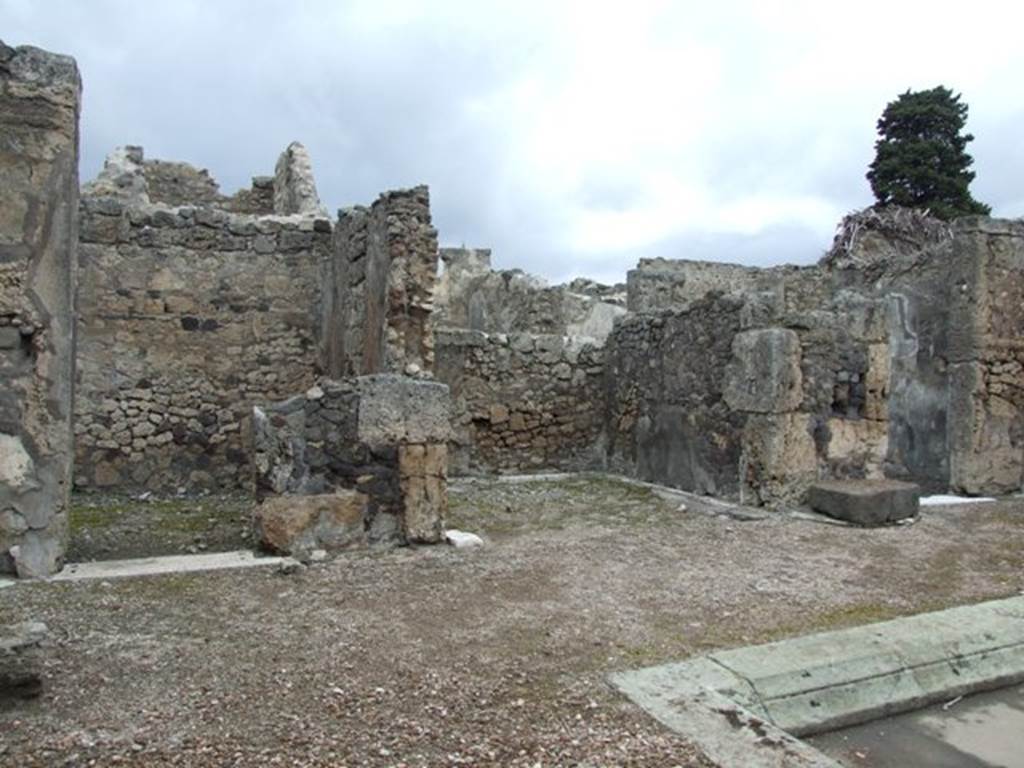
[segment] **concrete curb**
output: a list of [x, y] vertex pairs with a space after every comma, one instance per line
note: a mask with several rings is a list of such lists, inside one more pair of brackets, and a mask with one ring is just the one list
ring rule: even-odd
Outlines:
[[[716, 652], [692, 660], [612, 675], [611, 683], [668, 726], [697, 742], [711, 758], [726, 766], [833, 766], [837, 764], [802, 742], [796, 742], [804, 751], [792, 747], [793, 738], [860, 723], [955, 697], [1024, 682], [1024, 597], [1015, 597], [843, 630], [816, 634], [769, 644]], [[789, 762], [776, 762], [790, 749]], [[746, 752], [737, 753], [738, 745], [746, 745]], [[722, 707], [722, 698], [734, 708]]]
[[273, 556], [258, 556], [248, 549], [230, 552], [165, 556], [145, 558], [68, 564], [62, 571], [45, 580], [49, 582], [62, 582], [169, 574], [191, 573], [215, 570], [258, 567], [279, 565], [284, 558]]

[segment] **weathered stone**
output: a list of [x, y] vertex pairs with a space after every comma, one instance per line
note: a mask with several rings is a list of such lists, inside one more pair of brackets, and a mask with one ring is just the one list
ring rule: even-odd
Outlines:
[[356, 491], [339, 490], [332, 493], [315, 495], [270, 497], [265, 499], [255, 507], [253, 514], [254, 531], [260, 546], [272, 552], [297, 556], [307, 556], [317, 549], [333, 551], [366, 544], [367, 538], [364, 524], [368, 500], [365, 495]]
[[450, 435], [450, 402], [448, 386], [437, 382], [383, 374], [359, 378], [358, 439], [372, 447], [405, 443], [423, 443], [445, 441]]
[[42, 662], [43, 646], [48, 634], [47, 626], [39, 622], [25, 622], [9, 626], [0, 626], [0, 702], [9, 699], [31, 698], [39, 695], [42, 691]]
[[[274, 216], [264, 202], [221, 197], [208, 174], [180, 163], [143, 159], [141, 149], [115, 151], [97, 184], [87, 185], [80, 211], [83, 263], [79, 296], [79, 382], [75, 414], [80, 427], [76, 443], [76, 476], [90, 485], [138, 486], [167, 491], [199, 481], [214, 488], [244, 485], [249, 479], [243, 425], [252, 404], [280, 399], [309, 388], [316, 380], [320, 264], [330, 249], [331, 231], [315, 231], [310, 216]], [[107, 216], [107, 195], [119, 174], [139, 181], [141, 191], [127, 193], [116, 201], [125, 223], [113, 242], [97, 239], [89, 223]], [[192, 195], [195, 206], [170, 208]], [[160, 420], [165, 412], [179, 421]], [[211, 265], [216, 263], [216, 279], [211, 279]]]
[[281, 155], [276, 166], [273, 182], [273, 198], [274, 212], [281, 215], [300, 214], [322, 216], [326, 217], [327, 213], [320, 201], [313, 176], [311, 160], [305, 147], [300, 142], [292, 142]]
[[476, 534], [455, 529], [449, 529], [445, 531], [445, 539], [447, 543], [458, 549], [466, 549], [484, 546], [484, 540]]
[[490, 334], [511, 333], [585, 337], [597, 344], [603, 344], [618, 317], [625, 314], [625, 286], [606, 286], [584, 280], [577, 280], [567, 285], [549, 286], [541, 279], [518, 270], [491, 271], [491, 252], [485, 249], [443, 248], [440, 255], [446, 267], [438, 280], [435, 295], [435, 326], [478, 330]]
[[743, 481], [741, 496], [743, 502], [761, 504], [775, 504], [798, 503], [802, 501], [807, 489], [818, 477], [818, 462], [813, 434], [813, 421], [807, 414], [751, 415], [745, 424], [742, 441], [743, 449], [740, 461], [740, 470]]
[[733, 358], [725, 373], [727, 380], [724, 392], [725, 401], [735, 410], [759, 413], [781, 413], [795, 410], [803, 399], [799, 338], [793, 330], [770, 328], [743, 332], [736, 335], [732, 342]]
[[424, 186], [382, 194], [369, 209], [360, 207], [340, 211], [334, 234], [333, 258], [324, 260], [322, 278], [321, 353], [326, 373], [333, 378], [380, 373], [402, 373], [412, 364], [425, 373], [433, 370], [433, 294], [438, 262], [437, 232], [431, 224], [428, 189]]
[[835, 518], [865, 526], [880, 525], [914, 517], [919, 512], [920, 487], [914, 484], [890, 480], [835, 480], [813, 484], [808, 491], [808, 503], [814, 509]]
[[74, 302], [77, 274], [78, 126], [81, 84], [74, 60], [29, 47], [10, 48], [0, 42], [0, 189], [0, 321], [3, 327], [0, 351], [0, 510], [13, 510], [0, 517], [0, 572], [15, 572], [22, 577], [48, 576], [62, 566], [67, 534], [67, 507], [72, 475], [72, 396], [74, 376]]
[[293, 498], [353, 487], [369, 496], [362, 523], [368, 534], [365, 543], [434, 543], [441, 540], [446, 509], [447, 442], [450, 432], [446, 386], [430, 381], [386, 375], [379, 375], [339, 381], [323, 381], [304, 395], [271, 406], [253, 409], [253, 437], [256, 496]]

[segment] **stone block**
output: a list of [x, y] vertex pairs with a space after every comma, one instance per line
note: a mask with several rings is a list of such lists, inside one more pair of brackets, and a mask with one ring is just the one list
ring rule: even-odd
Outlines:
[[793, 413], [776, 415], [751, 415], [744, 426], [740, 472], [743, 484], [741, 498], [746, 502], [761, 504], [796, 503], [801, 502], [808, 486], [818, 478], [818, 461], [811, 417], [807, 414]]
[[373, 448], [402, 443], [431, 443], [448, 441], [451, 432], [449, 391], [446, 385], [431, 381], [386, 374], [359, 377], [358, 439]]
[[0, 703], [6, 699], [23, 699], [38, 696], [42, 691], [41, 665], [43, 644], [48, 634], [47, 625], [37, 622], [24, 622], [8, 627], [0, 627]]
[[282, 496], [265, 499], [254, 508], [253, 525], [259, 546], [272, 552], [303, 557], [318, 549], [336, 551], [366, 543], [367, 496], [357, 491], [340, 490], [333, 493], [302, 496]]
[[758, 413], [781, 413], [794, 410], [800, 405], [803, 395], [800, 363], [801, 355], [799, 338], [794, 331], [780, 328], [769, 328], [738, 333], [732, 341], [732, 358], [725, 371], [726, 381], [723, 394], [727, 404], [735, 410]]
[[399, 445], [398, 454], [405, 538], [411, 543], [437, 543], [443, 540], [445, 519], [448, 505], [446, 482], [447, 446], [443, 444], [428, 445]]
[[888, 424], [883, 421], [874, 421], [866, 419], [852, 419], [832, 418], [827, 421], [829, 438], [826, 455], [832, 473], [838, 476], [862, 476], [868, 479], [881, 479], [883, 475], [883, 465], [888, 449]]
[[808, 503], [815, 510], [838, 519], [866, 526], [880, 525], [914, 517], [919, 511], [920, 488], [916, 484], [890, 480], [835, 480], [817, 483], [811, 486], [808, 493]]

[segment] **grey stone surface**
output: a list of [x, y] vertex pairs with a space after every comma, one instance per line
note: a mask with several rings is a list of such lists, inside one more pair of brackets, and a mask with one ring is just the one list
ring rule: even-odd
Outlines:
[[359, 393], [357, 438], [373, 449], [408, 443], [430, 443], [447, 442], [451, 434], [451, 412], [449, 388], [443, 383], [389, 374], [378, 374], [357, 378]]
[[759, 413], [781, 413], [795, 410], [803, 400], [800, 341], [796, 331], [779, 328], [742, 331], [734, 337], [732, 343], [732, 358], [725, 371], [727, 381], [723, 395], [727, 404], [735, 410]]
[[444, 328], [437, 330], [436, 377], [448, 385], [452, 394], [452, 467], [461, 472], [513, 472], [531, 469], [594, 469], [603, 466], [604, 395], [603, 350], [598, 346], [561, 336], [522, 334], [508, 335]]
[[916, 516], [919, 511], [920, 487], [915, 484], [891, 480], [835, 480], [811, 484], [808, 495], [808, 503], [814, 509], [835, 518], [866, 526], [895, 522]]
[[[79, 383], [76, 395], [76, 482], [79, 487], [170, 490], [241, 486], [249, 482], [248, 456], [242, 437], [253, 403], [282, 398], [310, 387], [316, 378], [320, 262], [328, 257], [331, 243], [331, 222], [310, 216], [257, 215], [228, 211], [230, 201], [194, 191], [212, 180], [184, 164], [144, 160], [141, 147], [114, 152], [97, 182], [87, 186], [80, 208]], [[174, 202], [196, 196], [196, 206], [150, 202], [154, 167], [162, 169], [156, 196]]]
[[78, 132], [81, 84], [74, 60], [29, 47], [11, 48], [0, 42], [0, 329], [0, 510], [0, 573], [16, 573], [21, 577], [42, 577], [61, 569], [66, 543], [72, 456], [72, 399], [74, 376], [74, 303], [77, 264]]

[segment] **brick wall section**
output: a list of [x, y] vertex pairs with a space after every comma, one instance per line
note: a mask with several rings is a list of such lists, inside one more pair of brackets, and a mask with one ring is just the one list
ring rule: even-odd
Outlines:
[[238, 486], [248, 482], [248, 461], [241, 435], [253, 403], [282, 398], [310, 387], [316, 375], [320, 268], [330, 252], [331, 224], [325, 218], [238, 215], [207, 207], [134, 205], [109, 197], [85, 196], [81, 205], [81, 287], [79, 297], [79, 384], [76, 409], [76, 481], [79, 486], [172, 490]]
[[603, 349], [590, 344], [580, 345], [562, 336], [524, 334], [485, 334], [481, 332], [446, 328], [437, 330], [436, 377], [451, 388], [454, 437], [451, 463], [454, 471], [510, 472], [543, 469], [575, 470], [600, 468], [603, 464]]

